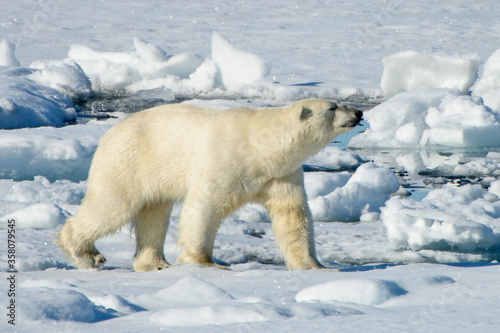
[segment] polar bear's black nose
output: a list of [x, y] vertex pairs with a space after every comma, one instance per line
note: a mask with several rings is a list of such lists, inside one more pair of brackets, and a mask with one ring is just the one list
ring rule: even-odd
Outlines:
[[363, 112], [359, 111], [360, 110], [355, 110], [354, 113], [354, 115], [358, 121], [358, 124], [361, 120], [362, 118], [363, 120]]
[[358, 120], [358, 122], [362, 120], [363, 115], [362, 111], [356, 110], [355, 115]]

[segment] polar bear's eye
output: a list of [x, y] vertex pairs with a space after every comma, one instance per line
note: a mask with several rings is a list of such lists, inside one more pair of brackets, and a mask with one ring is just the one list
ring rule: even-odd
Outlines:
[[327, 110], [331, 111], [335, 111], [338, 107], [338, 105], [334, 104]]

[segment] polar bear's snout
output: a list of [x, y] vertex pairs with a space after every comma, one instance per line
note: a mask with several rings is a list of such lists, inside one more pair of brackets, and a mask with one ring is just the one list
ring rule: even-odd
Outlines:
[[362, 111], [356, 109], [352, 107], [342, 107], [338, 109], [337, 108], [336, 113], [335, 126], [337, 127], [352, 128], [358, 125], [362, 119], [363, 115]]
[[356, 116], [357, 121], [356, 126], [361, 121], [363, 116], [363, 112], [359, 110], [352, 108], [354, 112], [355, 118]]

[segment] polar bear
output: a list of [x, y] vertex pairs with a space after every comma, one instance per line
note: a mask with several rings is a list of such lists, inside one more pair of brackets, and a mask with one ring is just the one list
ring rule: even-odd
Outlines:
[[288, 106], [267, 108], [238, 108], [224, 111], [181, 104], [164, 105], [135, 113], [116, 125], [103, 136], [95, 153], [89, 173], [87, 193], [76, 215], [67, 219], [58, 237], [58, 244], [80, 268], [99, 268], [106, 261], [93, 244], [97, 239], [114, 232], [127, 223], [132, 222], [136, 237], [136, 249], [133, 265], [135, 271], [159, 270], [169, 267], [164, 257], [163, 249], [171, 210], [175, 202], [184, 201], [179, 223], [178, 247], [182, 250], [175, 264], [197, 263], [206, 266], [218, 266], [211, 261], [215, 236], [221, 220], [247, 202], [258, 202], [266, 208], [271, 218], [275, 238], [283, 253], [287, 267], [291, 269], [318, 269], [323, 267], [316, 258], [312, 223], [304, 186], [302, 162], [318, 152], [337, 136], [350, 130], [361, 121], [362, 112], [335, 102], [319, 99], [306, 99]]

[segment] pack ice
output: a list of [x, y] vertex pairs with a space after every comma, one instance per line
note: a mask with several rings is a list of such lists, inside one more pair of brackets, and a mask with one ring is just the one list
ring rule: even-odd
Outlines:
[[410, 198], [393, 197], [381, 208], [382, 212], [381, 217], [387, 230], [388, 239], [396, 249], [410, 249], [416, 251], [425, 249], [429, 250], [465, 252], [484, 251], [498, 251], [500, 244], [500, 226], [498, 222], [500, 215], [500, 181], [491, 182], [488, 192], [479, 185], [470, 185], [459, 187], [448, 186], [430, 191], [422, 201], [416, 201]]
[[[492, 147], [500, 145], [500, 112], [495, 109], [499, 106], [492, 97], [500, 80], [495, 64], [499, 62], [497, 51], [487, 60], [476, 83], [479, 61], [473, 56], [460, 58], [426, 55], [413, 51], [408, 51], [389, 56], [383, 59], [384, 70], [381, 81], [381, 88], [388, 100], [365, 113], [364, 117], [370, 125], [369, 129], [351, 140], [348, 146], [359, 148], [419, 148], [440, 146], [457, 147]], [[469, 95], [469, 89], [475, 93]]]

